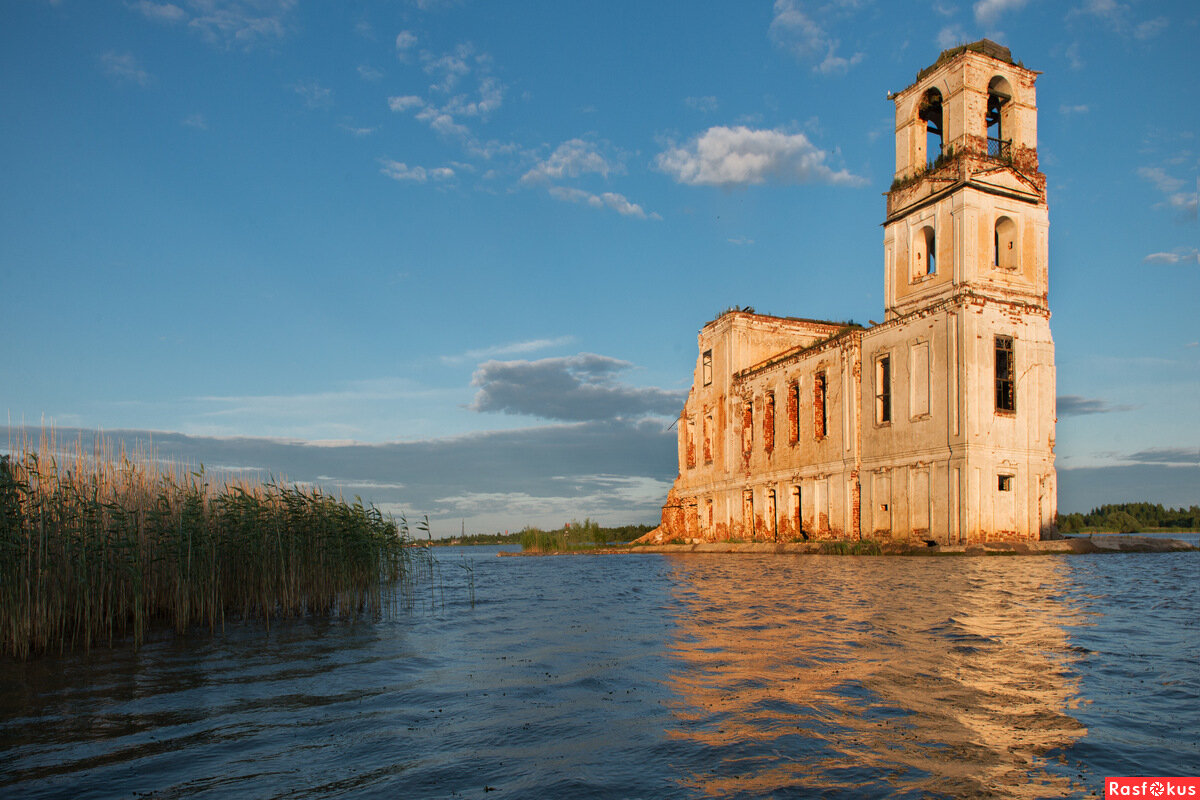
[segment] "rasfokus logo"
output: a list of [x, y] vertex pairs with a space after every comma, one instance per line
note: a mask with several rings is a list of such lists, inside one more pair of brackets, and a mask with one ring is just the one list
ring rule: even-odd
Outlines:
[[1200, 798], [1200, 777], [1107, 777], [1105, 781], [1105, 800], [1113, 798]]

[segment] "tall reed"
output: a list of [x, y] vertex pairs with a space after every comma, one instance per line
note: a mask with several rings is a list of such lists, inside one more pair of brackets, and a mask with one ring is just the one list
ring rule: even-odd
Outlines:
[[58, 447], [53, 432], [42, 431], [36, 446], [23, 431], [0, 460], [0, 653], [19, 657], [129, 639], [137, 646], [151, 629], [168, 626], [180, 633], [197, 624], [215, 631], [229, 619], [273, 619], [311, 614], [354, 615], [379, 612], [405, 592], [421, 555], [409, 546], [407, 522], [398, 523], [357, 499], [352, 505], [312, 488], [229, 479], [215, 483], [204, 470], [159, 463], [144, 452], [128, 453], [97, 437], [91, 452], [85, 452], [81, 440], [66, 449]]

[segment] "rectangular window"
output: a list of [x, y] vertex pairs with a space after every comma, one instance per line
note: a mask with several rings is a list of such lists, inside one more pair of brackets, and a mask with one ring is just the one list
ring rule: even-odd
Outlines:
[[998, 475], [998, 490], [1002, 492], [1008, 492], [1012, 491], [1013, 477], [1012, 475]]
[[1008, 336], [995, 336], [995, 408], [997, 412], [1015, 413], [1015, 362], [1013, 337]]
[[763, 433], [764, 449], [768, 452], [773, 451], [775, 422], [775, 396], [773, 391], [766, 393], [763, 426]]
[[774, 541], [778, 541], [777, 502], [776, 489], [769, 489], [767, 495], [767, 521], [768, 529]]
[[753, 404], [752, 400], [746, 400], [743, 405], [743, 450], [744, 456], [748, 457], [752, 451], [753, 437]]
[[876, 424], [885, 424], [891, 422], [891, 381], [890, 356], [884, 355], [876, 358], [875, 381], [876, 416]]
[[792, 494], [793, 524], [796, 533], [806, 540], [808, 538], [803, 528], [802, 497], [802, 491], [801, 486], [797, 485], [792, 487]]
[[713, 502], [712, 498], [707, 498], [705, 501], [705, 510], [706, 528], [711, 530], [713, 526]]
[[798, 381], [794, 381], [789, 385], [787, 408], [789, 427], [789, 444], [794, 445], [799, 441], [799, 412], [800, 386]]
[[826, 401], [826, 372], [817, 372], [814, 379], [814, 434], [816, 439], [823, 439], [826, 435], [827, 424]]
[[743, 491], [743, 522], [744, 532], [753, 538], [755, 526], [753, 494], [752, 490], [748, 489]]
[[712, 384], [712, 349], [704, 351], [702, 358], [702, 378], [704, 387]]

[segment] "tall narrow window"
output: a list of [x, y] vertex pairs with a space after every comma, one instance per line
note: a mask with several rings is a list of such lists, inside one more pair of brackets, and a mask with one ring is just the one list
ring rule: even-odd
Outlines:
[[884, 355], [876, 358], [875, 380], [876, 424], [891, 423], [891, 381], [890, 356]]
[[987, 129], [988, 156], [1006, 162], [1012, 159], [1012, 140], [1007, 119], [1011, 116], [1011, 105], [1012, 89], [1008, 81], [1001, 76], [995, 76], [989, 83], [985, 122]]
[[799, 381], [794, 381], [789, 385], [788, 398], [788, 408], [787, 408], [789, 427], [789, 444], [794, 445], [799, 441], [799, 410], [800, 388]]
[[774, 541], [778, 540], [777, 500], [776, 489], [769, 489], [767, 493], [767, 524], [772, 535]]
[[801, 486], [796, 485], [792, 487], [792, 497], [793, 503], [792, 507], [793, 519], [794, 530], [803, 538], [807, 540], [808, 536], [803, 527], [802, 490]]
[[712, 445], [713, 425], [713, 412], [706, 407], [703, 420], [703, 455], [705, 464], [711, 464], [713, 461], [713, 449]]
[[702, 379], [705, 386], [711, 385], [712, 381], [712, 349], [704, 351], [702, 358]]
[[755, 525], [754, 512], [753, 491], [749, 489], [743, 490], [743, 521], [744, 531], [748, 534], [751, 539], [754, 535]]
[[694, 468], [696, 465], [696, 425], [694, 416], [687, 417], [686, 462], [688, 468]]
[[713, 501], [711, 497], [705, 500], [705, 509], [706, 529], [712, 529], [713, 525]]
[[827, 397], [825, 372], [818, 372], [814, 378], [814, 434], [816, 439], [822, 439], [826, 436], [827, 424], [826, 401]]
[[766, 393], [763, 423], [763, 435], [764, 449], [768, 452], [773, 451], [775, 427], [775, 393], [772, 391]]
[[922, 97], [919, 108], [919, 116], [926, 124], [925, 148], [927, 161], [932, 165], [942, 155], [943, 141], [943, 121], [942, 94], [936, 89], [930, 88]]
[[997, 412], [1015, 412], [1015, 365], [1014, 344], [1012, 336], [999, 336], [995, 336], [995, 407]]
[[994, 234], [994, 265], [1001, 268], [1012, 269], [1017, 268], [1016, 251], [1016, 223], [1010, 218], [1006, 216], [1001, 216], [996, 219]]
[[744, 456], [748, 457], [752, 451], [753, 437], [753, 404], [752, 400], [746, 400], [743, 405], [743, 452]]

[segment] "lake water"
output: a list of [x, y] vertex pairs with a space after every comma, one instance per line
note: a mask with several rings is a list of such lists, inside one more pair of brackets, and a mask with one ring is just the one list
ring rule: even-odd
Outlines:
[[1040, 557], [921, 558], [648, 554], [497, 559], [496, 548], [440, 549], [437, 588], [417, 593], [416, 608], [383, 622], [346, 625], [307, 621], [162, 640], [141, 648], [0, 665], [0, 797], [506, 798], [879, 797], [1102, 797], [1105, 775], [1200, 775], [1200, 553]]

